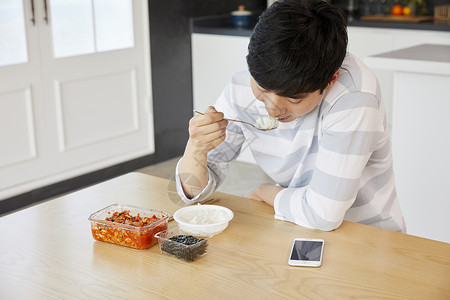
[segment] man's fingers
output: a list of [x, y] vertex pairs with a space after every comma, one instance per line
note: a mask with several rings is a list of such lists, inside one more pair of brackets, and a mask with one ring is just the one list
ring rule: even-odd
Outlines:
[[189, 130], [191, 137], [195, 137], [197, 136], [209, 134], [218, 131], [223, 131], [225, 130], [227, 125], [228, 125], [228, 121], [226, 120], [222, 120], [218, 122], [210, 123], [202, 125], [199, 125], [196, 121], [191, 119], [190, 123]]
[[191, 142], [198, 148], [206, 150], [204, 151], [209, 151], [215, 148], [224, 141], [226, 137], [226, 133], [217, 136], [214, 132], [213, 136], [207, 136], [208, 139], [204, 138], [205, 139], [192, 139]]

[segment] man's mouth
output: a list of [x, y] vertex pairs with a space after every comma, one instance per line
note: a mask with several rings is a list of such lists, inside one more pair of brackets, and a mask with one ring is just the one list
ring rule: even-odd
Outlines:
[[281, 122], [288, 120], [290, 117], [290, 115], [282, 117], [277, 117], [277, 120]]

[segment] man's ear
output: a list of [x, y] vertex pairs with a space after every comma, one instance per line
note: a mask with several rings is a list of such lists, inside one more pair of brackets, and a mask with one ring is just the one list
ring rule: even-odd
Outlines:
[[340, 70], [337, 70], [334, 74], [332, 78], [329, 83], [328, 82], [327, 88], [332, 86], [337, 80], [339, 76]]

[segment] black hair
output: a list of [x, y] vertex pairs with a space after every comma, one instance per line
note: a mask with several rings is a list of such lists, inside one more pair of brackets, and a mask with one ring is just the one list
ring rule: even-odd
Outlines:
[[322, 93], [332, 78], [334, 74], [341, 66], [347, 52], [347, 21], [342, 11], [324, 0], [279, 0], [266, 9], [260, 17], [252, 35], [248, 48], [247, 63], [251, 74], [255, 81], [263, 88], [285, 97], [293, 97], [298, 94], [305, 93], [310, 93], [318, 90]]

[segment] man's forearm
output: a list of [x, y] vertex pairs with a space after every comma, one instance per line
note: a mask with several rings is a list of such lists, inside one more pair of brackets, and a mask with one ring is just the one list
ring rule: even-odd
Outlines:
[[195, 149], [192, 144], [188, 141], [187, 148], [186, 146], [185, 152], [179, 164], [178, 169], [180, 180], [185, 194], [188, 198], [192, 198], [199, 194], [206, 186], [209, 179], [209, 175], [207, 167], [207, 152], [200, 150]]
[[270, 205], [274, 207], [274, 201], [276, 196], [283, 188], [279, 186], [272, 184], [267, 183], [257, 186], [259, 187], [254, 188], [247, 193], [246, 197], [257, 200], [265, 202]]

